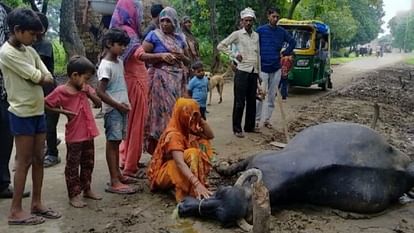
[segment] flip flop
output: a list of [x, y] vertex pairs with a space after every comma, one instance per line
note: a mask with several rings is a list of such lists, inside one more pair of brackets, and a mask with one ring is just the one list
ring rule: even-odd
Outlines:
[[139, 179], [146, 179], [148, 178], [146, 174], [146, 169], [142, 168], [141, 170], [140, 168], [136, 174], [136, 178]]
[[273, 125], [271, 123], [267, 122], [266, 122], [265, 121], [264, 126], [269, 129], [273, 129]]
[[109, 186], [104, 190], [109, 193], [120, 194], [135, 194], [136, 192], [136, 190], [135, 189], [128, 186], [129, 187], [122, 188], [118, 188], [120, 187], [116, 188], [111, 186]]
[[148, 178], [146, 174], [146, 168], [140, 168], [135, 174], [123, 173], [123, 176], [132, 177], [130, 178], [137, 179], [146, 179]]
[[31, 216], [25, 219], [17, 220], [8, 220], [8, 224], [11, 225], [36, 225], [41, 224], [45, 222], [45, 219], [42, 217], [37, 216], [35, 215], [31, 215]]
[[245, 137], [243, 133], [241, 132], [234, 132], [234, 135], [239, 138], [244, 138]]
[[124, 175], [120, 177], [119, 180], [122, 184], [133, 184], [138, 183], [138, 180], [136, 178], [125, 175]]
[[138, 163], [138, 168], [146, 168], [147, 166], [147, 164], [143, 163]]
[[58, 212], [50, 208], [48, 208], [44, 210], [32, 210], [31, 214], [42, 217], [49, 219], [59, 219], [62, 215]]

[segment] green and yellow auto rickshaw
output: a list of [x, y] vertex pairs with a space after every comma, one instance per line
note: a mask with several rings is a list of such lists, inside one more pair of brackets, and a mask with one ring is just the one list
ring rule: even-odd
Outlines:
[[282, 19], [277, 23], [288, 31], [296, 41], [296, 46], [294, 50], [294, 63], [288, 77], [289, 85], [296, 86], [309, 87], [316, 84], [324, 90], [332, 88], [331, 77], [332, 70], [330, 66], [330, 31], [329, 26], [320, 21], [313, 20], [299, 21], [286, 19]]

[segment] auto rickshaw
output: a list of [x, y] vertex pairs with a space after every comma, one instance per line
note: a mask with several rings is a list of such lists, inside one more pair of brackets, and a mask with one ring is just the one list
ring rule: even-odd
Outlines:
[[316, 84], [323, 90], [327, 90], [328, 88], [332, 88], [331, 78], [330, 78], [332, 71], [330, 64], [330, 31], [329, 26], [320, 21], [314, 20], [299, 21], [286, 19], [280, 19], [278, 25], [282, 27], [290, 33], [296, 42], [296, 46], [294, 50], [294, 61], [293, 66], [288, 76], [289, 85], [296, 86], [309, 87]]

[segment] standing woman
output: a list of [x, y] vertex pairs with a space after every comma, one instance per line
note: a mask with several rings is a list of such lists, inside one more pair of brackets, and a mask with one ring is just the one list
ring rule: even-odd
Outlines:
[[[138, 165], [143, 149], [143, 138], [144, 124], [148, 111], [148, 74], [144, 62], [139, 59], [144, 52], [140, 42], [140, 28], [143, 17], [142, 4], [140, 0], [119, 0], [117, 4], [111, 20], [110, 28], [120, 28], [126, 31], [130, 38], [130, 42], [121, 57], [124, 63], [124, 75], [128, 91], [128, 95], [131, 106], [131, 109], [128, 114], [127, 133], [125, 141], [122, 142], [120, 148], [120, 161], [124, 176], [133, 177], [137, 177]], [[128, 178], [124, 180], [128, 183]]]
[[182, 30], [185, 37], [188, 48], [190, 58], [192, 63], [199, 60], [200, 59], [199, 44], [195, 36], [193, 35], [191, 30], [192, 26], [192, 22], [190, 17], [188, 16], [184, 16], [181, 23]]
[[177, 13], [172, 7], [166, 7], [161, 12], [159, 17], [160, 23], [160, 29], [152, 30], [146, 37], [142, 45], [146, 53], [142, 54], [141, 59], [151, 65], [148, 70], [149, 80], [149, 114], [146, 122], [144, 134], [145, 146], [148, 153], [153, 154], [161, 134], [164, 131], [171, 116], [174, 104], [178, 98], [185, 94], [185, 66], [190, 64], [191, 61], [188, 56], [186, 43], [181, 35]]

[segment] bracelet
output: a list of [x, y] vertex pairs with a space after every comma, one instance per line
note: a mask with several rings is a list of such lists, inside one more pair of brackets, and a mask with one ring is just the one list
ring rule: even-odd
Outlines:
[[197, 177], [195, 177], [194, 175], [190, 177], [190, 181], [193, 185], [194, 186], [198, 186], [196, 185], [200, 183], [200, 182]]

